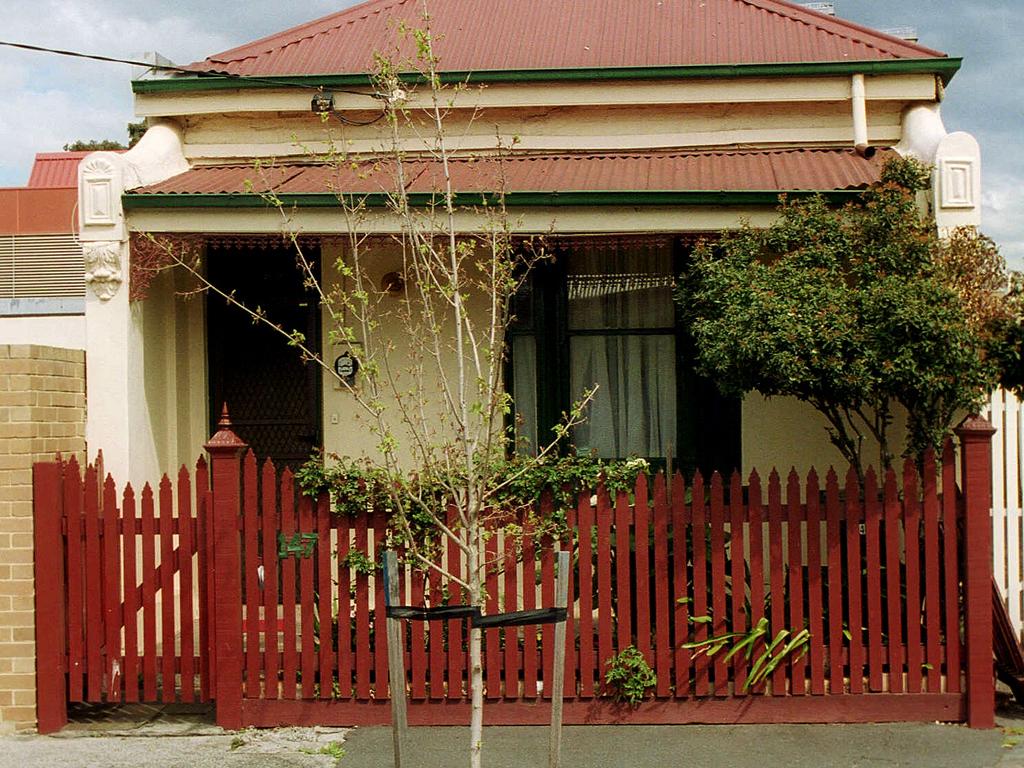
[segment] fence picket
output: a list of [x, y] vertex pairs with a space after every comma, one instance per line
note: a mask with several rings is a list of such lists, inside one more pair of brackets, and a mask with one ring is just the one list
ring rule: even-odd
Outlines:
[[936, 491], [936, 466], [934, 450], [929, 448], [924, 455], [923, 466], [924, 547], [925, 601], [925, 631], [927, 672], [926, 676], [928, 693], [941, 693], [941, 662], [940, 631], [941, 619], [939, 611], [940, 599], [940, 569], [938, 539], [938, 499]]
[[280, 522], [277, 500], [277, 480], [275, 467], [269, 459], [262, 464], [261, 477], [262, 557], [264, 572], [264, 585], [262, 594], [264, 625], [264, 669], [263, 696], [268, 699], [279, 699], [281, 694], [279, 683], [281, 664], [278, 584], [281, 573], [278, 555], [278, 537]]
[[[528, 523], [523, 530], [524, 539], [522, 547], [523, 557], [521, 592], [524, 611], [536, 609], [536, 551], [533, 527]], [[523, 635], [523, 698], [534, 699], [538, 696], [537, 686], [538, 678], [538, 656], [537, 629], [536, 625], [526, 625], [522, 627]]]
[[106, 655], [104, 674], [106, 681], [107, 701], [113, 703], [122, 702], [122, 682], [123, 658], [121, 652], [121, 629], [123, 623], [121, 609], [121, 572], [120, 531], [121, 525], [114, 482], [109, 475], [103, 484], [103, 500], [102, 509], [105, 595], [104, 606], [104, 619], [106, 626], [106, 635], [104, 644]]
[[[1002, 503], [996, 507], [995, 498], [992, 505], [1005, 515], [1006, 586], [1004, 590], [1012, 623], [1020, 637], [1021, 633], [1021, 591], [1024, 575], [1021, 571], [1021, 535], [1020, 464], [1022, 456], [1021, 445], [1022, 438], [1020, 421], [1021, 403], [1012, 392], [1004, 391], [1003, 430], [993, 441], [993, 445], [1004, 444], [1005, 466], [1004, 474], [1005, 492], [1001, 499]], [[993, 551], [1002, 556], [1002, 550], [994, 544]]]
[[[299, 557], [300, 588], [299, 595], [300, 624], [301, 672], [301, 695], [303, 699], [313, 699], [315, 690], [317, 661], [314, 638], [314, 608], [316, 604], [316, 596], [314, 590], [314, 552], [304, 549]], [[305, 493], [299, 493], [299, 531], [304, 537], [316, 532], [313, 514], [314, 500]], [[380, 677], [376, 687], [381, 688]], [[303, 548], [308, 539], [303, 539]], [[381, 607], [382, 601], [375, 604]], [[379, 631], [378, 635], [385, 634]]]
[[129, 703], [138, 702], [140, 693], [138, 684], [139, 670], [137, 613], [139, 608], [136, 589], [137, 581], [136, 549], [137, 545], [136, 528], [135, 494], [129, 483], [124, 490], [122, 519], [123, 561], [124, 603], [123, 613], [125, 641], [124, 661], [123, 666], [125, 701]]
[[806, 497], [807, 501], [808, 583], [808, 624], [810, 648], [809, 659], [812, 695], [825, 695], [824, 671], [825, 667], [824, 640], [825, 629], [822, 587], [822, 566], [820, 494], [819, 481], [816, 471], [812, 469], [808, 472]]
[[631, 585], [631, 549], [633, 514], [626, 491], [619, 490], [616, 494], [614, 526], [615, 538], [615, 590], [614, 597], [617, 634], [617, 648], [619, 652], [634, 643], [632, 620], [633, 616], [630, 583]]
[[[484, 631], [485, 651], [486, 695], [489, 700], [501, 699], [501, 671], [500, 628], [492, 628]], [[485, 542], [486, 593], [486, 612], [491, 615], [499, 613], [498, 574], [500, 567], [498, 559], [498, 535], [492, 534]]]
[[86, 469], [84, 493], [85, 543], [85, 590], [86, 624], [85, 630], [87, 691], [88, 701], [99, 702], [103, 700], [103, 677], [102, 646], [105, 638], [102, 607], [103, 583], [101, 571], [100, 514], [98, 498], [97, 470], [92, 464]]
[[[281, 597], [283, 618], [282, 699], [296, 699], [298, 666], [297, 645], [296, 610], [297, 585], [296, 580], [296, 560], [279, 549], [279, 560], [281, 572]], [[296, 531], [296, 518], [294, 484], [293, 475], [289, 467], [285, 467], [280, 476], [281, 520], [280, 537], [275, 540], [275, 544], [291, 542]]]
[[[670, 643], [670, 626], [671, 608], [670, 589], [671, 575], [668, 556], [669, 528], [669, 510], [666, 492], [666, 480], [663, 472], [659, 472], [654, 479], [654, 522], [653, 526], [654, 540], [655, 622], [655, 670], [657, 678], [656, 694], [658, 698], [666, 698], [670, 696], [673, 673]], [[579, 539], [582, 545], [583, 536]]]
[[904, 535], [905, 539], [906, 598], [905, 607], [906, 611], [907, 685], [907, 693], [921, 693], [923, 655], [921, 641], [921, 604], [920, 595], [921, 589], [919, 548], [921, 540], [920, 524], [921, 514], [918, 496], [918, 476], [913, 460], [907, 459], [904, 464], [903, 481]]
[[[788, 556], [789, 570], [789, 629], [792, 634], [798, 634], [804, 627], [803, 601], [804, 563], [802, 546], [801, 499], [800, 481], [795, 469], [791, 469], [787, 479], [786, 501], [787, 505]], [[790, 660], [790, 694], [795, 695], [802, 695], [806, 693], [806, 654], [796, 652]]]
[[338, 564], [337, 569], [338, 591], [338, 629], [337, 648], [338, 670], [338, 694], [341, 701], [354, 698], [352, 667], [352, 620], [354, 616], [353, 604], [351, 600], [351, 573], [349, 565], [350, 543], [350, 515], [338, 514], [334, 518], [337, 540], [337, 548]]
[[160, 568], [161, 663], [160, 667], [161, 679], [161, 702], [171, 703], [175, 701], [175, 663], [176, 659], [175, 642], [175, 612], [173, 554], [174, 549], [172, 491], [169, 479], [165, 473], [161, 480], [159, 488]]
[[651, 642], [650, 600], [643, 597], [650, 594], [650, 513], [648, 476], [642, 472], [636, 479], [634, 502], [634, 519], [635, 585], [637, 597], [636, 604], [636, 646], [643, 655], [649, 665], [654, 666], [655, 662]]
[[569, 505], [566, 511], [567, 524], [564, 537], [560, 544], [561, 550], [570, 553], [570, 567], [567, 576], [567, 593], [569, 597], [566, 608], [567, 632], [565, 632], [565, 655], [564, 662], [565, 668], [563, 684], [563, 697], [575, 698], [577, 694], [576, 676], [577, 660], [575, 633], [573, 629], [575, 620], [575, 605], [572, 598], [575, 586], [575, 570], [572, 565], [572, 554], [575, 548], [574, 539], [577, 523], [575, 506]]
[[[541, 560], [541, 580], [540, 584], [541, 600], [540, 608], [548, 608], [554, 606], [554, 562], [553, 543], [549, 535], [545, 535], [542, 539]], [[550, 624], [544, 624], [539, 629], [541, 636], [541, 661], [540, 674], [542, 678], [543, 690], [543, 696], [546, 700], [551, 698], [553, 687], [552, 673], [554, 658], [554, 626]], [[546, 515], [543, 519], [551, 519]]]
[[[515, 700], [521, 697], [520, 683], [521, 661], [517, 627], [503, 627], [505, 645], [504, 652], [504, 695], [507, 700]], [[518, 609], [518, 593], [516, 543], [513, 536], [506, 536], [504, 543], [504, 576], [503, 580], [504, 598], [503, 611], [510, 612]]]
[[387, 637], [385, 611], [384, 582], [382, 576], [381, 565], [387, 526], [387, 514], [385, 509], [378, 508], [373, 511], [371, 519], [374, 530], [373, 541], [373, 552], [370, 556], [374, 566], [374, 604], [373, 617], [374, 639], [374, 697], [378, 700], [389, 700], [388, 679]]
[[[729, 632], [729, 617], [727, 611], [727, 599], [723, 486], [722, 477], [718, 472], [714, 472], [711, 479], [710, 510], [710, 541], [711, 577], [709, 586], [712, 604], [711, 615], [713, 620], [711, 632], [712, 636], [721, 636]], [[728, 696], [728, 668], [724, 653], [718, 653], [714, 656], [712, 690], [715, 696]]]
[[198, 460], [196, 467], [195, 498], [197, 521], [197, 565], [199, 577], [198, 590], [199, 605], [198, 610], [200, 661], [199, 675], [200, 701], [205, 702], [210, 701], [213, 682], [215, 664], [209, 636], [210, 622], [212, 615], [210, 608], [212, 599], [210, 587], [213, 583], [212, 570], [212, 548], [210, 544], [212, 533], [208, 525], [207, 514], [210, 492], [208, 470], [205, 457], [201, 456]]
[[244, 693], [247, 698], [261, 698], [260, 676], [261, 671], [260, 634], [260, 612], [261, 596], [258, 568], [260, 564], [258, 549], [259, 525], [257, 463], [254, 451], [247, 450], [242, 462], [243, 480], [242, 500], [243, 504], [243, 547], [245, 636]]
[[151, 487], [147, 482], [142, 491], [142, 576], [143, 634], [143, 699], [148, 702], [155, 702], [157, 687], [156, 619], [155, 584], [156, 567], [155, 562], [155, 530], [154, 501]]
[[880, 541], [881, 508], [878, 496], [877, 479], [873, 469], [869, 469], [865, 478], [865, 544], [866, 566], [869, 690], [875, 693], [883, 691], [883, 644], [882, 640], [884, 616], [882, 609], [882, 586], [881, 582], [882, 564]]
[[[410, 697], [415, 700], [424, 700], [427, 696], [427, 665], [425, 627], [426, 622], [416, 621], [411, 623], [410, 665], [412, 680]], [[424, 582], [425, 572], [413, 568], [411, 576], [411, 605], [425, 605]]]
[[886, 595], [887, 617], [889, 693], [903, 693], [903, 644], [901, 595], [900, 524], [901, 510], [895, 473], [890, 468], [886, 474], [884, 492], [884, 513], [886, 560]]
[[[447, 696], [449, 700], [462, 698], [464, 693], [463, 680], [466, 653], [463, 635], [465, 622], [461, 619], [448, 620], [447, 627], [448, 654], [447, 663]], [[448, 564], [449, 572], [457, 576], [462, 575], [461, 550], [454, 540], [448, 539]], [[449, 604], [454, 605], [464, 603], [461, 587], [451, 582], [449, 586]], [[449, 505], [447, 522], [450, 530], [458, 530], [458, 511], [454, 505]]]
[[[319, 667], [318, 678], [320, 699], [330, 699], [334, 694], [332, 688], [336, 658], [332, 636], [334, 623], [333, 608], [331, 552], [332, 553], [330, 520], [331, 514], [330, 499], [327, 493], [321, 493], [316, 502], [316, 533], [318, 614], [319, 620], [317, 641], [319, 648]], [[336, 621], [341, 622], [342, 618], [340, 613]]]
[[596, 511], [597, 523], [597, 549], [598, 623], [598, 655], [596, 667], [599, 688], [602, 687], [606, 665], [614, 652], [613, 636], [614, 630], [614, 619], [612, 611], [612, 589], [610, 531], [612, 518], [609, 495], [603, 483], [598, 486]]
[[[769, 579], [771, 592], [770, 601], [770, 638], [776, 637], [785, 627], [785, 565], [783, 554], [781, 481], [777, 470], [772, 470], [769, 479]], [[786, 665], [779, 664], [771, 676], [771, 691], [773, 696], [785, 695], [786, 691]]]
[[[751, 613], [750, 622], [752, 627], [756, 626], [764, 616], [765, 608], [764, 547], [763, 537], [764, 523], [763, 500], [760, 476], [755, 470], [751, 474], [749, 481], [748, 497], [750, 570], [750, 601]], [[758, 640], [753, 647], [753, 658], [757, 658], [764, 652], [766, 645], [763, 640]], [[750, 688], [755, 692], [764, 692], [764, 682]]]
[[[442, 700], [445, 696], [445, 669], [444, 622], [440, 620], [430, 620], [429, 625], [429, 691], [431, 700]], [[440, 571], [433, 568], [427, 571], [430, 587], [430, 606], [442, 606], [442, 590], [440, 580]], [[360, 588], [360, 584], [357, 578], [357, 668], [361, 665], [358, 653], [358, 645], [360, 641], [359, 629], [359, 602], [366, 587]], [[438, 552], [438, 562], [441, 558], [442, 553]], [[357, 547], [359, 533], [357, 528]], [[365, 543], [365, 533], [362, 539]], [[437, 562], [438, 568], [442, 564]]]
[[[586, 491], [580, 495], [576, 513], [580, 524], [579, 544], [580, 548], [580, 615], [579, 619], [580, 641], [580, 697], [589, 698], [594, 695], [594, 676], [596, 669], [594, 654], [594, 565], [593, 538], [595, 534], [594, 521], [594, 509], [590, 503], [590, 495]], [[508, 658], [504, 664], [508, 671]], [[506, 596], [509, 589], [506, 585]]]
[[[691, 511], [692, 524], [693, 600], [693, 614], [692, 619], [695, 623], [692, 638], [695, 643], [708, 639], [708, 626], [706, 618], [709, 612], [708, 599], [708, 583], [704, 485], [702, 475], [698, 472], [693, 479]], [[706, 653], [699, 653], [694, 660], [694, 691], [697, 696], [706, 696], [709, 692], [709, 661]]]
[[68, 588], [67, 592], [68, 606], [68, 664], [69, 686], [68, 696], [70, 701], [85, 701], [84, 676], [86, 665], [84, 655], [84, 616], [85, 612], [83, 588], [85, 582], [83, 548], [84, 538], [82, 513], [83, 489], [80, 466], [73, 456], [64, 469], [64, 507], [67, 523], [67, 572]]
[[[195, 702], [195, 655], [194, 632], [193, 583], [194, 521], [192, 514], [190, 476], [186, 467], [182, 466], [179, 471], [177, 489], [178, 513], [179, 569], [180, 663], [181, 684], [180, 695], [183, 702], [190, 703]], [[126, 580], [126, 592], [129, 585]]]
[[846, 591], [849, 640], [849, 690], [851, 694], [860, 694], [864, 692], [864, 643], [862, 605], [862, 576], [861, 541], [860, 527], [863, 521], [859, 480], [855, 469], [851, 466], [847, 474], [845, 487], [846, 501], [845, 525], [846, 529], [847, 563]]
[[674, 668], [675, 697], [689, 696], [690, 691], [690, 651], [682, 646], [689, 638], [689, 606], [692, 596], [689, 586], [688, 563], [690, 559], [687, 543], [688, 529], [688, 508], [686, 504], [685, 482], [680, 472], [676, 471], [672, 478], [671, 508], [672, 522], [672, 532], [673, 588], [670, 593], [673, 597], [673, 645], [675, 649]]
[[843, 653], [843, 582], [840, 519], [840, 506], [838, 480], [834, 470], [829, 470], [826, 479], [827, 558], [828, 566], [828, 582], [827, 586], [828, 602], [829, 676], [829, 694], [834, 695], [845, 693], [844, 684]]
[[[746, 591], [747, 587], [745, 537], [744, 531], [746, 517], [742, 495], [742, 479], [738, 471], [734, 471], [730, 479], [729, 502], [730, 571], [732, 591], [731, 602], [731, 632], [744, 632], [749, 630], [746, 609]], [[747, 654], [739, 653], [732, 657], [733, 690], [738, 694], [745, 684], [748, 670]]]

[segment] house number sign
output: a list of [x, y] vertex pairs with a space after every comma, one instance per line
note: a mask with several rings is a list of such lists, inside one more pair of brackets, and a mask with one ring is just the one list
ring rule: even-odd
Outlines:
[[279, 534], [278, 539], [279, 548], [278, 555], [280, 559], [285, 559], [296, 556], [304, 558], [308, 558], [312, 556], [318, 539], [318, 534], [314, 532], [308, 533], [295, 533], [289, 538], [283, 533]]
[[360, 367], [358, 359], [351, 354], [350, 352], [346, 351], [336, 358], [334, 362], [334, 370], [336, 374], [342, 382], [349, 386], [354, 386], [356, 377]]

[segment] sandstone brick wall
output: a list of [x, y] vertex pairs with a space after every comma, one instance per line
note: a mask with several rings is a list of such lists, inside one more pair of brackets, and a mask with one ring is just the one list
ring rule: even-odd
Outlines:
[[52, 459], [57, 452], [84, 460], [85, 380], [84, 351], [25, 345], [0, 345], [0, 734], [35, 728], [35, 653], [32, 496], [32, 462]]

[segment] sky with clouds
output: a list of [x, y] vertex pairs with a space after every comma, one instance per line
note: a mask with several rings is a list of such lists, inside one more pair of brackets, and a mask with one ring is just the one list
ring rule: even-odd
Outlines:
[[[968, 130], [980, 140], [984, 161], [984, 230], [998, 241], [1012, 266], [1024, 270], [1024, 165], [1024, 53], [1021, 49], [1020, 30], [1024, 28], [1024, 3], [1020, 0], [901, 0], [834, 0], [839, 16], [877, 28], [915, 26], [923, 44], [964, 58], [964, 67], [949, 86], [942, 114], [948, 130]], [[248, 0], [244, 3], [203, 0], [0, 0], [0, 39], [126, 57], [154, 50], [179, 63], [186, 63], [352, 5], [349, 0], [305, 0], [299, 3], [282, 3], [277, 0]], [[35, 152], [60, 150], [65, 143], [77, 139], [126, 137], [126, 124], [133, 119], [130, 85], [133, 70], [125, 65], [93, 63], [0, 47], [0, 187], [26, 184]]]

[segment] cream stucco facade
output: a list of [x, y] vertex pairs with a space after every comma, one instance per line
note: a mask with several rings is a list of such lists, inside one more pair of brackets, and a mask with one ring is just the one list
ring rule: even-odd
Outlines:
[[[102, 448], [108, 470], [137, 484], [196, 459], [209, 430], [210, 396], [204, 298], [183, 298], [188, 289], [180, 276], [160, 275], [142, 301], [128, 301], [132, 258], [128, 241], [131, 232], [269, 236], [289, 230], [322, 237], [326, 281], [332, 281], [331, 264], [344, 256], [336, 236], [347, 233], [344, 217], [330, 208], [300, 208], [286, 217], [268, 207], [123, 208], [123, 191], [170, 178], [188, 169], [226, 162], [303, 160], [334, 145], [360, 156], [380, 153], [388, 143], [379, 126], [349, 127], [310, 114], [308, 91], [293, 89], [238, 89], [136, 95], [136, 111], [152, 126], [140, 145], [123, 155], [98, 153], [83, 162], [80, 174], [80, 226], [90, 268], [85, 341], [88, 363], [88, 443], [91, 453]], [[503, 84], [461, 90], [448, 114], [447, 127], [455, 154], [488, 151], [515, 141], [517, 151], [562, 152], [743, 147], [894, 146], [935, 166], [933, 208], [940, 228], [978, 222], [980, 207], [980, 157], [977, 143], [967, 134], [947, 134], [938, 111], [943, 88], [932, 73], [875, 75]], [[774, 218], [772, 206], [569, 206], [517, 208], [512, 217], [517, 232], [592, 235], [711, 233], [749, 223], [763, 226]], [[822, 420], [808, 406], [750, 395], [742, 405], [742, 469], [840, 464], [840, 457], [828, 441]], [[322, 435], [325, 450], [346, 455], [373, 452], [376, 438], [358, 426], [353, 398], [324, 373], [322, 385]], [[426, 150], [416, 93], [399, 144], [410, 153]], [[339, 92], [334, 110], [355, 122], [368, 116], [367, 98]], [[397, 232], [399, 223], [385, 212], [370, 212], [359, 225], [365, 233]], [[457, 227], [471, 233], [481, 226], [473, 212], [459, 212]], [[381, 274], [396, 269], [386, 252], [376, 270]], [[324, 348], [324, 358], [333, 360], [335, 349]]]

